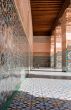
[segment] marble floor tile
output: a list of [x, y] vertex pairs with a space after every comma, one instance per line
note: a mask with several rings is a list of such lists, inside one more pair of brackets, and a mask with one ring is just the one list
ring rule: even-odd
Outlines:
[[71, 110], [71, 80], [67, 80], [51, 79], [35, 78], [27, 78], [21, 83], [21, 87], [20, 88], [9, 107], [8, 110]]

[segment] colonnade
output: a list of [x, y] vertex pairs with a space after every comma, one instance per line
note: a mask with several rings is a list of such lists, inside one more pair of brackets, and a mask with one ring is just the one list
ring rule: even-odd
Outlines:
[[64, 72], [69, 71], [71, 71], [71, 7], [69, 6], [65, 11], [61, 18], [60, 17], [59, 22], [55, 28], [52, 34], [51, 39], [51, 68], [62, 69], [62, 71], [66, 71]]

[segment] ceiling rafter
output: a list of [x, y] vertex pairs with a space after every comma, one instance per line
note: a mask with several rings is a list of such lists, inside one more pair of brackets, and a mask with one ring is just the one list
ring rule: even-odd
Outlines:
[[64, 11], [66, 7], [67, 7], [71, 0], [31, 0], [31, 5], [32, 15], [33, 27], [34, 35], [38, 35], [36, 36], [40, 35], [44, 35], [43, 36], [47, 34], [48, 36], [50, 32], [52, 32], [56, 25], [58, 21], [58, 20]]
[[65, 0], [65, 1], [61, 9], [53, 23], [51, 28], [52, 30], [53, 31], [58, 23], [60, 18], [63, 14], [65, 10], [70, 4], [70, 2], [71, 0]]

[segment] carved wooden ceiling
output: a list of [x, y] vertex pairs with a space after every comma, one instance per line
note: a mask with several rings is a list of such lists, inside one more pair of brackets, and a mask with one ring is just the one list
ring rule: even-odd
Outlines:
[[63, 6], [65, 2], [66, 1], [68, 0], [31, 0], [32, 13], [33, 27], [34, 32], [34, 36], [37, 36], [42, 35], [42, 36], [46, 35], [50, 35], [50, 34], [54, 28], [56, 22], [58, 18], [60, 13], [62, 10], [64, 6]]

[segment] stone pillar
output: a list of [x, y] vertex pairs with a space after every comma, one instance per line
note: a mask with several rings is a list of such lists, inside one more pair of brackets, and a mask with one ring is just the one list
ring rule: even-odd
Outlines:
[[55, 31], [55, 29], [53, 33], [54, 37], [54, 68], [56, 68], [56, 40]]
[[66, 9], [63, 15], [61, 20], [62, 22], [62, 67], [63, 71], [71, 71], [71, 8], [70, 7]]
[[61, 29], [61, 25], [57, 25], [59, 26], [56, 26], [55, 31], [55, 65], [56, 69], [62, 69], [62, 36]]
[[54, 68], [54, 35], [52, 35], [51, 38], [51, 68]]
[[67, 52], [66, 61], [67, 67], [67, 71], [71, 71], [71, 8], [68, 8], [66, 12], [66, 44]]

